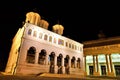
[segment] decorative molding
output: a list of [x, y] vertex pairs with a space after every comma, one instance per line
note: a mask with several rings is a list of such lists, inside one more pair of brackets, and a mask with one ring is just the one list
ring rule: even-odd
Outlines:
[[101, 46], [88, 48], [84, 48], [84, 55], [90, 55], [103, 54], [107, 54], [116, 53], [120, 53], [120, 44], [113, 44], [115, 45], [111, 45]]

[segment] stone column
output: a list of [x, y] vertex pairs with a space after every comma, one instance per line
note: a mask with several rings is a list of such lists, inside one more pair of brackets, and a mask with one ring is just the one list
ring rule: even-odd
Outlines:
[[54, 73], [57, 73], [58, 71], [57, 60], [57, 56], [55, 54], [54, 61]]
[[95, 62], [95, 55], [93, 55], [93, 75], [96, 71], [96, 67]]
[[86, 66], [86, 56], [84, 56], [84, 67], [85, 75], [87, 75]]
[[71, 59], [70, 57], [68, 62], [69, 64], [68, 63], [69, 67], [70, 69], [71, 67]]
[[71, 57], [69, 57], [68, 66], [69, 64], [69, 75], [71, 72], [70, 73], [71, 70]]
[[38, 64], [39, 53], [37, 52], [36, 51], [35, 58], [35, 64]]
[[113, 68], [112, 63], [111, 54], [109, 54], [109, 55], [110, 67], [111, 72], [113, 72]]
[[49, 55], [46, 55], [45, 60], [45, 65], [48, 65], [48, 59]]
[[97, 71], [96, 75], [100, 75], [99, 68], [98, 56], [97, 54], [96, 56], [96, 67]]
[[109, 66], [108, 55], [106, 53], [105, 58], [106, 56], [106, 60], [107, 72], [109, 76], [110, 71]]
[[98, 55], [96, 55], [96, 62], [97, 72], [99, 72], [99, 68], [98, 61]]
[[114, 72], [113, 71], [112, 59], [111, 54], [109, 54], [109, 58], [110, 66], [110, 72], [109, 76], [115, 76]]
[[77, 68], [77, 60], [75, 60], [74, 67]]
[[62, 57], [62, 70], [63, 74], [65, 74], [65, 70], [64, 63], [64, 57]]

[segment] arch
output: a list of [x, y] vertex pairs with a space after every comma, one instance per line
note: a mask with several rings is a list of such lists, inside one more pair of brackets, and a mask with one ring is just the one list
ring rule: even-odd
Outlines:
[[27, 52], [27, 58], [26, 59], [28, 63], [34, 63], [35, 62], [35, 58], [36, 48], [32, 46], [32, 47], [29, 48]]
[[44, 36], [44, 40], [47, 40], [48, 39], [48, 35], [46, 33]]
[[65, 73], [68, 74], [69, 74], [69, 59], [70, 59], [69, 55], [66, 55], [64, 62], [65, 69]]
[[49, 36], [49, 42], [52, 42], [52, 36]]
[[50, 58], [50, 65], [54, 65], [54, 62], [55, 52], [51, 52], [49, 56]]
[[66, 55], [64, 62], [65, 63], [64, 66], [67, 67], [65, 66], [69, 65], [69, 59], [70, 59], [69, 55]]
[[49, 56], [50, 57], [49, 61], [50, 59], [50, 67], [49, 71], [50, 73], [54, 73], [54, 64], [55, 52], [51, 52]]
[[62, 74], [63, 73], [62, 70], [62, 62], [63, 54], [62, 56], [61, 52], [57, 58], [57, 62], [58, 70], [58, 74]]
[[79, 57], [77, 60], [77, 68], [81, 68], [80, 65], [80, 63], [81, 59]]
[[28, 35], [31, 35], [32, 33], [32, 29], [29, 29], [28, 31]]
[[71, 68], [75, 68], [75, 62], [76, 58], [73, 56], [71, 60]]
[[37, 37], [37, 31], [34, 31], [33, 34], [34, 37]]
[[39, 52], [39, 56], [38, 63], [43, 65], [44, 63], [45, 65], [45, 58], [47, 53], [45, 49], [42, 49], [40, 53]]

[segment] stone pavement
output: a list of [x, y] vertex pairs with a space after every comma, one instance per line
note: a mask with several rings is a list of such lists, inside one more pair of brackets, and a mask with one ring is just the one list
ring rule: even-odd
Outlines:
[[85, 76], [72, 75], [58, 74], [51, 74], [47, 73], [36, 75], [12, 75], [0, 73], [0, 80], [120, 80], [120, 77], [111, 77], [101, 76], [103, 77], [99, 76], [89, 76], [83, 77]]

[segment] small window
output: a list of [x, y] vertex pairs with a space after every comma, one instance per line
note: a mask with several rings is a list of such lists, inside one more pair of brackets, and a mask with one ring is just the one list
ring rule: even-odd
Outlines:
[[77, 50], [77, 46], [75, 44], [75, 50]]
[[47, 40], [48, 37], [45, 33], [44, 38], [44, 40]]
[[42, 35], [44, 34], [40, 33], [39, 34], [39, 38], [42, 39]]
[[82, 47], [80, 47], [80, 51], [82, 51]]
[[68, 47], [68, 42], [66, 42], [66, 47]]
[[31, 35], [32, 31], [32, 29], [29, 29], [28, 31], [28, 35]]
[[36, 37], [37, 37], [37, 31], [34, 31], [33, 36]]
[[52, 36], [49, 36], [49, 42], [52, 42]]
[[71, 43], [69, 43], [69, 48], [71, 48]]
[[72, 44], [72, 49], [74, 49], [74, 44]]
[[56, 43], [56, 38], [54, 38], [54, 43]]

